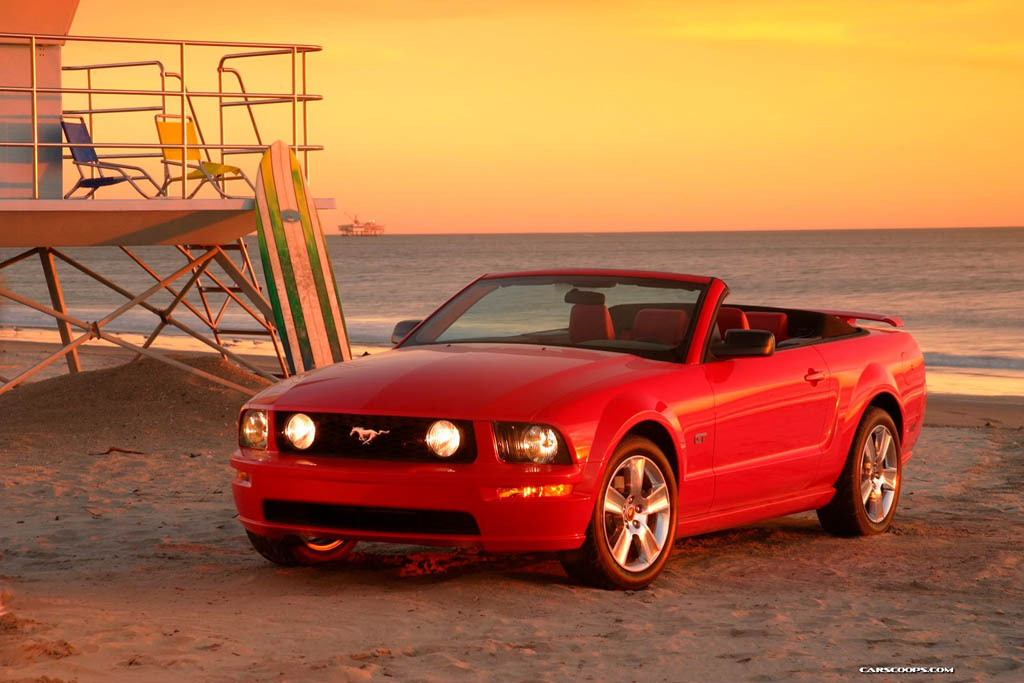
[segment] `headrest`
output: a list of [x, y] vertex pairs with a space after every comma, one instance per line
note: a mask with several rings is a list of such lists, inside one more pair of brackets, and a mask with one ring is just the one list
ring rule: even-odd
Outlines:
[[570, 312], [569, 329], [569, 335], [571, 343], [576, 343], [594, 340], [606, 340], [614, 338], [614, 329], [609, 310], [602, 304], [585, 304], [581, 303], [573, 306]]
[[685, 338], [688, 326], [689, 318], [687, 311], [676, 309], [647, 308], [638, 310], [635, 316], [633, 324], [633, 339], [653, 338], [669, 345], [677, 345]]
[[788, 338], [788, 317], [786, 313], [780, 312], [758, 311], [749, 311], [747, 316], [751, 329], [758, 329], [771, 331], [774, 335], [777, 342]]
[[726, 331], [730, 329], [750, 329], [748, 319], [743, 310], [737, 308], [727, 307], [722, 307], [719, 311], [717, 319], [717, 326], [723, 338]]

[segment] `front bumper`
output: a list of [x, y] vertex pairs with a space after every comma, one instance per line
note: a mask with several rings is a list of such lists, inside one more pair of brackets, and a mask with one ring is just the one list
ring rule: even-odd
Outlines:
[[[597, 468], [584, 464], [568, 466], [531, 466], [501, 462], [488, 444], [482, 443], [475, 462], [462, 464], [369, 461], [322, 457], [316, 458], [243, 450], [235, 454], [230, 463], [237, 471], [232, 488], [241, 524], [251, 532], [270, 537], [303, 534], [430, 545], [476, 546], [491, 552], [571, 550], [582, 545], [593, 507], [592, 482]], [[498, 497], [501, 488], [571, 485], [574, 490], [568, 495], [553, 497]], [[446, 519], [465, 521], [469, 515], [475, 524], [459, 523], [445, 529]], [[285, 507], [291, 514], [280, 514]], [[304, 516], [310, 509], [318, 512]]]

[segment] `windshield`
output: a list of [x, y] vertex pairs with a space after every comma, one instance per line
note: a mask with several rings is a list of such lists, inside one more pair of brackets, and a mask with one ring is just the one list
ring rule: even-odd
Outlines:
[[559, 276], [527, 276], [479, 280], [433, 314], [402, 346], [447, 343], [493, 342], [593, 348], [624, 352], [664, 360], [676, 360], [689, 343], [695, 310], [705, 289], [704, 285], [666, 279], [608, 276], [563, 275]]

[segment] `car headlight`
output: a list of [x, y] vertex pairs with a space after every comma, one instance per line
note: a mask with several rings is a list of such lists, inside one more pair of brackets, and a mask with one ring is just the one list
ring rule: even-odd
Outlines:
[[447, 420], [439, 420], [432, 423], [427, 431], [426, 438], [427, 445], [438, 457], [447, 458], [455, 454], [460, 447], [462, 439], [461, 430], [453, 423]]
[[243, 411], [239, 424], [239, 444], [244, 447], [254, 449], [267, 449], [268, 425], [267, 412], [263, 410], [255, 410], [251, 409]]
[[538, 464], [571, 464], [572, 460], [563, 438], [553, 427], [541, 424], [521, 423], [493, 423], [498, 454], [501, 459], [508, 462], [528, 462]]
[[284, 428], [284, 435], [295, 449], [304, 450], [311, 446], [316, 436], [316, 427], [314, 422], [308, 415], [301, 413], [297, 413], [288, 418]]

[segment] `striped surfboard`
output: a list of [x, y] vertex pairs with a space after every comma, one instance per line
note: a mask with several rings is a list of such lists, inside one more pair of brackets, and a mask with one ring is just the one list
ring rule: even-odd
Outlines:
[[314, 202], [307, 189], [302, 171], [295, 155], [284, 142], [278, 141], [271, 145], [261, 160], [256, 185], [256, 209], [258, 240], [269, 300], [273, 309], [276, 325], [292, 374], [350, 359], [351, 355], [339, 294]]

